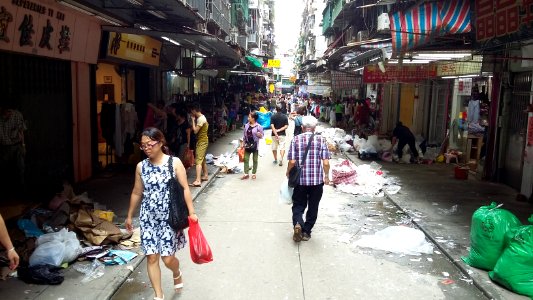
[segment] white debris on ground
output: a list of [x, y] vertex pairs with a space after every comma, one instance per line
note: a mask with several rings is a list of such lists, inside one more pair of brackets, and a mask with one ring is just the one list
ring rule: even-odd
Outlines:
[[[401, 188], [395, 178], [385, 176], [385, 172], [381, 170], [382, 166], [375, 162], [358, 166], [346, 159], [331, 160], [330, 178], [339, 191], [350, 194], [377, 197], [383, 197], [385, 193], [392, 195], [398, 193]], [[372, 156], [390, 161], [392, 161], [392, 155], [390, 152], [391, 144], [390, 140], [382, 139], [380, 141], [376, 135], [371, 136], [366, 139], [348, 134], [342, 129], [338, 128], [325, 128], [317, 125], [316, 132], [321, 134], [326, 140], [329, 150], [336, 153], [341, 152], [352, 152], [357, 151], [359, 155]]]
[[383, 197], [385, 192], [392, 195], [398, 193], [401, 188], [398, 184], [397, 179], [393, 177], [386, 177], [385, 172], [381, 170], [381, 165], [375, 162], [358, 166], [346, 159], [337, 159], [332, 160], [330, 172], [331, 172], [330, 177], [338, 190], [342, 192], [357, 195], [376, 197]]
[[433, 254], [433, 245], [427, 241], [424, 234], [421, 230], [404, 226], [390, 226], [380, 231], [379, 231], [372, 235], [363, 235], [360, 239], [355, 242], [356, 246], [364, 248], [370, 248], [378, 250], [390, 251], [390, 252], [410, 255]]

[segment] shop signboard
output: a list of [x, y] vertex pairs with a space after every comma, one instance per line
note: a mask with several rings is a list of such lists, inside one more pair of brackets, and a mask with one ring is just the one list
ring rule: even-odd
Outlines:
[[458, 90], [458, 95], [463, 96], [470, 96], [472, 92], [472, 87], [473, 83], [472, 78], [459, 78], [458, 81], [457, 92]]
[[363, 83], [376, 83], [399, 82], [412, 83], [436, 77], [437, 73], [436, 67], [434, 64], [426, 65], [428, 64], [420, 65], [407, 65], [387, 64], [385, 67], [385, 72], [382, 72], [377, 65], [364, 66], [363, 77]]
[[476, 40], [479, 44], [486, 46], [491, 44], [498, 45], [530, 38], [533, 36], [533, 0], [475, 0], [475, 11], [472, 16], [475, 16]]
[[91, 63], [96, 63], [101, 33], [100, 24], [89, 17], [70, 10], [59, 5], [54, 1], [50, 0], [29, 1], [25, 0], [0, 0], [0, 50], [5, 50], [47, 57]]
[[280, 68], [281, 66], [281, 61], [278, 59], [268, 59], [267, 66], [267, 68]]
[[111, 32], [109, 35], [109, 41], [107, 49], [107, 54], [108, 56], [136, 62], [149, 65], [159, 66], [160, 54], [162, 42], [147, 36], [123, 33]]
[[447, 62], [437, 62], [437, 76], [441, 77], [442, 76], [450, 76], [473, 75], [477, 75], [481, 74], [482, 60], [482, 56], [474, 56], [472, 60], [467, 61]]

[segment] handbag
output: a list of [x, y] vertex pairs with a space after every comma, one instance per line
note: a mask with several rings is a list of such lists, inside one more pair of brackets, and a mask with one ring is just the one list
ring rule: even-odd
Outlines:
[[[253, 151], [257, 150], [257, 144], [254, 138], [253, 137], [251, 141], [248, 140], [248, 136], [245, 136], [244, 145], [244, 149], [249, 152], [253, 152]], [[249, 128], [251, 128], [250, 126]]]
[[305, 152], [301, 165], [296, 161], [296, 165], [291, 168], [289, 172], [288, 179], [288, 186], [290, 187], [294, 187], [298, 185], [299, 185], [300, 178], [301, 172], [301, 166], [302, 165], [304, 165], [306, 160], [307, 155], [312, 141], [314, 138], [315, 133], [313, 133], [308, 142]]
[[191, 167], [195, 164], [194, 152], [190, 149], [186, 149], [184, 155], [183, 166], [187, 169]]
[[207, 263], [213, 261], [213, 257], [211, 249], [199, 225], [198, 221], [194, 221], [189, 218], [188, 221], [190, 223], [190, 227], [188, 231], [191, 258], [194, 263], [199, 264]]
[[178, 231], [186, 228], [189, 226], [188, 217], [189, 213], [188, 208], [185, 202], [184, 195], [184, 191], [182, 186], [177, 181], [174, 175], [174, 171], [172, 161], [172, 157], [171, 155], [168, 161], [168, 166], [170, 173], [171, 177], [168, 182], [169, 194], [169, 209], [168, 224], [174, 229]]
[[245, 150], [244, 147], [239, 147], [237, 151], [239, 159], [239, 162], [244, 162], [244, 158], [245, 152], [244, 154]]

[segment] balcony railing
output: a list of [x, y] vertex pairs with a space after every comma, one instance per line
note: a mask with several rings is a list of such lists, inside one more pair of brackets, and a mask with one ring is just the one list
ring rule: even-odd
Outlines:
[[229, 7], [221, 0], [208, 0], [206, 4], [209, 15], [209, 19], [218, 25], [220, 29], [226, 33], [226, 35], [229, 35], [231, 31], [231, 24], [229, 18]]
[[185, 3], [191, 7], [193, 9], [197, 10], [198, 14], [203, 18], [206, 19], [206, 0], [185, 0]]
[[345, 0], [331, 0], [333, 1], [329, 2], [323, 12], [322, 31], [323, 35], [328, 35], [332, 32], [334, 20], [335, 20], [342, 10], [346, 2]]
[[259, 44], [258, 38], [258, 34], [256, 33], [252, 33], [248, 35], [248, 44], [249, 48], [257, 48]]

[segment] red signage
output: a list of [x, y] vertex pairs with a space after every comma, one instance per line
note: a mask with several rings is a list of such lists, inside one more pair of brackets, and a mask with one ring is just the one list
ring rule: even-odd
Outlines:
[[530, 113], [529, 115], [527, 129], [527, 145], [529, 146], [533, 146], [533, 115]]
[[418, 82], [427, 79], [437, 77], [436, 65], [404, 65], [400, 66], [395, 64], [385, 65], [385, 73], [376, 65], [365, 66], [363, 73], [363, 83], [374, 83], [397, 82]]
[[533, 22], [533, 0], [523, 0], [519, 1], [513, 0], [476, 0], [476, 6], [475, 10], [476, 18], [476, 41], [482, 41], [493, 38], [506, 36], [518, 32], [522, 25], [530, 26]]

